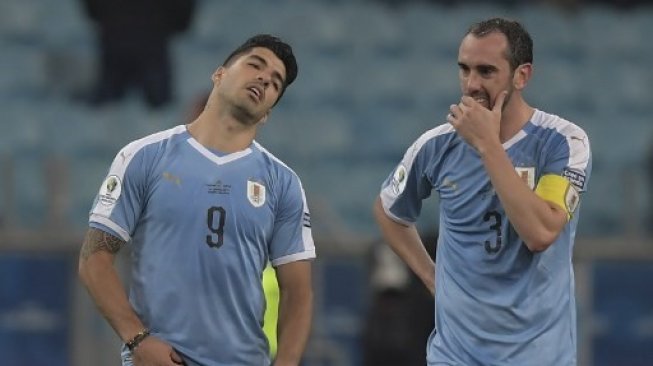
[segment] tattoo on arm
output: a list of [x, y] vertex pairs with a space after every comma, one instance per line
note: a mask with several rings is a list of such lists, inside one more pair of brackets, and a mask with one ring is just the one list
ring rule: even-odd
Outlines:
[[93, 254], [100, 251], [105, 251], [111, 254], [116, 254], [123, 246], [127, 242], [115, 236], [98, 229], [90, 228], [87, 232], [85, 236], [80, 255], [81, 260], [86, 260]]

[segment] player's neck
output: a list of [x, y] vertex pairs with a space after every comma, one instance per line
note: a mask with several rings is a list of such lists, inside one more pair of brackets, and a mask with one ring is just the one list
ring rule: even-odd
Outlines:
[[247, 126], [237, 121], [232, 117], [216, 115], [205, 111], [197, 119], [187, 126], [188, 131], [194, 139], [207, 148], [214, 149], [226, 153], [231, 153], [241, 151], [250, 146], [256, 134], [256, 129], [255, 125]]
[[506, 107], [502, 113], [500, 136], [501, 143], [504, 143], [509, 140], [517, 134], [531, 118], [535, 110], [522, 99], [520, 97], [519, 99], [510, 101], [511, 104]]

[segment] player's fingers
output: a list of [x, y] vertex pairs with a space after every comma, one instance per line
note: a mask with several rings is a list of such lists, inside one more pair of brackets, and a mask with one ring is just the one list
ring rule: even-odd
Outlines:
[[455, 104], [451, 104], [449, 110], [450, 113], [448, 113], [454, 117], [458, 117], [460, 113], [460, 108]]
[[171, 360], [177, 365], [185, 365], [185, 363], [183, 359], [176, 353], [174, 349], [172, 351], [171, 349], [170, 356]]
[[502, 109], [504, 102], [508, 92], [506, 91], [500, 92], [496, 99], [495, 102], [493, 109], [493, 113], [494, 112], [500, 113]]
[[457, 118], [461, 118], [465, 112], [465, 111], [469, 109], [470, 108], [466, 106], [461, 103], [457, 104], [453, 104], [450, 106], [450, 110], [454, 117]]
[[461, 99], [461, 103], [460, 101], [459, 105], [461, 108], [466, 107], [471, 107], [476, 102], [472, 97], [468, 96], [462, 96]]
[[461, 110], [458, 105], [454, 104], [453, 104], [451, 105], [450, 106], [450, 112], [448, 113], [446, 118], [449, 123], [456, 121], [456, 119], [460, 117], [462, 111]]

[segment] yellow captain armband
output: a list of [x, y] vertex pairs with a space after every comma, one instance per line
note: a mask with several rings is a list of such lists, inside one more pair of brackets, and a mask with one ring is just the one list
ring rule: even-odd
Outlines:
[[534, 192], [541, 198], [553, 203], [564, 209], [567, 214], [567, 220], [571, 219], [573, 213], [577, 208], [579, 201], [579, 194], [575, 187], [565, 178], [561, 176], [553, 174], [548, 174], [541, 177]]

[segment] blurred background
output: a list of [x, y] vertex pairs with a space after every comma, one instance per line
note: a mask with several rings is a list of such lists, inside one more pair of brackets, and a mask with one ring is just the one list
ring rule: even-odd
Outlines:
[[[29, 0], [1, 0], [0, 5], [0, 355], [4, 366], [118, 365], [120, 341], [101, 317], [76, 277], [78, 250], [87, 224], [88, 210], [112, 159], [120, 148], [136, 138], [186, 122], [211, 86], [210, 75], [233, 49], [254, 33], [270, 32], [292, 43], [299, 62], [299, 76], [260, 132], [259, 141], [300, 175], [308, 197], [319, 260], [315, 262], [316, 315], [304, 365], [423, 365], [425, 338], [432, 326], [432, 299], [380, 241], [370, 208], [382, 183], [409, 145], [424, 131], [443, 122], [449, 105], [459, 98], [456, 58], [459, 41], [470, 23], [492, 16], [507, 16], [521, 20], [534, 38], [534, 75], [526, 94], [532, 105], [580, 124], [591, 137], [594, 167], [588, 191], [583, 199], [574, 260], [577, 280], [580, 365], [653, 365], [653, 244], [651, 237], [653, 124], [651, 112], [653, 6], [646, 1], [575, 1], [250, 0], [144, 1], [140, 9], [137, 1]], [[437, 229], [437, 199], [428, 201], [419, 227], [431, 252], [434, 248]]]

